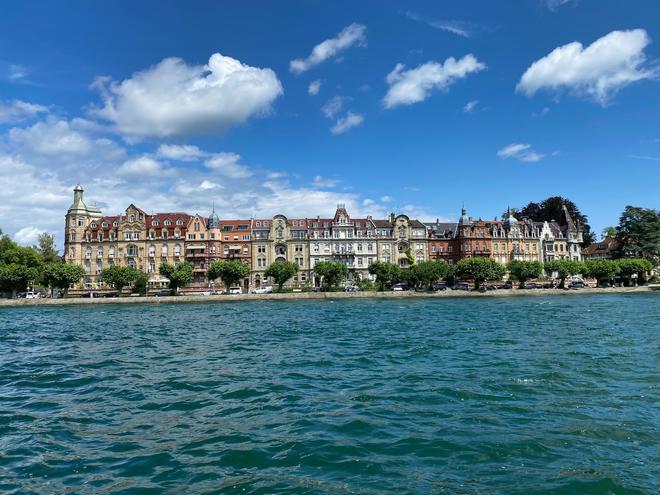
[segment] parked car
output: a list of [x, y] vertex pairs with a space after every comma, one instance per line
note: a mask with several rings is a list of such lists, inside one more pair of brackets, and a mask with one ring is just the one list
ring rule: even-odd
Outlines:
[[28, 292], [23, 292], [18, 294], [19, 299], [20, 298], [31, 299], [37, 299], [43, 297], [41, 293], [40, 292], [32, 291], [26, 291]]
[[506, 281], [502, 286], [503, 289], [512, 289], [513, 287], [513, 283], [510, 281]]
[[232, 295], [238, 294], [242, 294], [242, 290], [240, 286], [239, 288], [238, 286], [236, 287], [230, 287], [229, 290], [229, 294]]
[[411, 289], [410, 288], [407, 284], [399, 283], [398, 284], [394, 284], [391, 289], [393, 291], [408, 291]]
[[569, 284], [568, 288], [571, 289], [581, 289], [586, 287], [586, 284], [582, 281], [573, 281]]
[[314, 287], [310, 290], [313, 292], [321, 292], [321, 287]]
[[539, 288], [538, 284], [534, 282], [529, 282], [525, 284], [524, 283], [524, 288], [527, 289], [535, 289]]
[[551, 289], [555, 288], [554, 284], [550, 282], [546, 282], [548, 283], [544, 283], [542, 286], [543, 289]]
[[360, 291], [359, 287], [355, 286], [347, 286], [344, 288], [344, 292], [356, 292]]
[[459, 282], [461, 283], [457, 283], [452, 286], [452, 290], [461, 290], [468, 291], [471, 289], [470, 288], [469, 284], [464, 282]]
[[273, 288], [270, 286], [263, 286], [265, 287], [255, 288], [253, 291], [254, 294], [269, 294], [273, 292]]
[[447, 290], [447, 287], [446, 283], [436, 283], [433, 285], [433, 289], [436, 291], [442, 291]]

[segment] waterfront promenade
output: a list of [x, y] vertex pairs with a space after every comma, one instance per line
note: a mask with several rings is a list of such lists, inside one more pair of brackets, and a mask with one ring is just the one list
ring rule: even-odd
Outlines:
[[[638, 287], [588, 288], [575, 290], [567, 289], [503, 289], [487, 292], [450, 290], [431, 292], [417, 292], [409, 291], [395, 292], [391, 291], [379, 292], [372, 291], [356, 292], [310, 292], [288, 293], [222, 295], [186, 295], [159, 297], [151, 296], [110, 298], [79, 298], [57, 299], [0, 299], [0, 307], [47, 306], [87, 305], [102, 304], [139, 304], [225, 302], [277, 300], [313, 300], [336, 299], [370, 299], [423, 298], [436, 299], [462, 297], [494, 297], [547, 296], [624, 293], [625, 294], [653, 292], [654, 286], [642, 286]], [[660, 296], [660, 292], [656, 288], [655, 292]]]

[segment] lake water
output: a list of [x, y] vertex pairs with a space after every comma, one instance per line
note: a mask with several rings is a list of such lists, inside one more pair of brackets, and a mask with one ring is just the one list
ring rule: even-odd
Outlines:
[[660, 482], [660, 294], [551, 296], [547, 297], [245, 302], [206, 304], [55, 307], [0, 309], [0, 494], [196, 494], [200, 493], [373, 494], [658, 494]]

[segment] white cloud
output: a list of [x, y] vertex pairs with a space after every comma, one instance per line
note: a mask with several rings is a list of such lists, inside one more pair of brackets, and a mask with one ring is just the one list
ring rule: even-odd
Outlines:
[[545, 107], [539, 112], [534, 112], [532, 113], [532, 117], [536, 118], [537, 117], [542, 117], [546, 115], [550, 112], [551, 109], [549, 107]]
[[369, 207], [375, 205], [376, 203], [375, 201], [369, 198], [367, 198], [362, 201], [362, 205], [366, 207]]
[[207, 190], [221, 188], [223, 187], [219, 184], [208, 180], [204, 180], [199, 184], [200, 189]]
[[33, 245], [37, 243], [38, 237], [45, 230], [32, 226], [26, 226], [19, 230], [12, 236], [15, 242], [22, 245]]
[[409, 10], [405, 15], [412, 20], [426, 24], [431, 27], [463, 37], [468, 38], [479, 32], [492, 30], [486, 26], [466, 21], [454, 20], [439, 20], [424, 16], [418, 13]]
[[321, 176], [317, 175], [318, 176], [315, 176], [313, 180], [313, 184], [316, 186], [325, 187], [332, 187], [336, 186], [339, 181], [334, 179], [325, 178]]
[[124, 150], [106, 138], [95, 138], [78, 128], [78, 124], [86, 122], [82, 119], [70, 121], [50, 117], [45, 120], [36, 123], [30, 127], [22, 128], [14, 127], [9, 132], [9, 141], [12, 146], [21, 150], [23, 155], [39, 155], [43, 158], [51, 161], [55, 159], [66, 159], [86, 157], [93, 161], [120, 159], [124, 154]]
[[473, 100], [466, 103], [466, 104], [463, 108], [463, 112], [466, 113], [473, 113], [475, 109], [479, 102], [479, 100]]
[[131, 159], [124, 162], [117, 171], [118, 174], [123, 176], [142, 177], [161, 177], [165, 175], [169, 175], [170, 171], [160, 162], [148, 156], [142, 156], [140, 157]]
[[391, 202], [392, 198], [390, 196], [386, 195], [385, 196], [381, 196], [380, 201], [384, 203], [386, 203]]
[[292, 73], [300, 74], [325, 61], [336, 56], [354, 45], [359, 46], [366, 46], [366, 26], [354, 23], [345, 28], [334, 38], [327, 39], [314, 47], [311, 54], [306, 59], [295, 59], [290, 62], [290, 69]]
[[324, 104], [321, 110], [325, 117], [330, 119], [334, 117], [341, 111], [346, 98], [339, 96], [335, 96]]
[[388, 74], [386, 81], [390, 87], [383, 100], [384, 108], [393, 108], [400, 105], [409, 105], [423, 101], [428, 98], [433, 90], [446, 90], [459, 79], [465, 78], [468, 74], [486, 69], [486, 65], [478, 61], [471, 53], [458, 60], [450, 56], [443, 64], [431, 61], [412, 69], [406, 70], [404, 64], [397, 64], [393, 71]]
[[18, 100], [4, 102], [0, 101], [0, 124], [5, 123], [14, 123], [34, 116], [39, 114], [48, 112], [48, 108], [42, 105], [30, 103]]
[[192, 145], [175, 145], [163, 144], [159, 146], [157, 153], [159, 157], [178, 161], [193, 162], [207, 155], [199, 147]]
[[660, 161], [660, 157], [657, 157], [645, 155], [629, 155], [630, 158], [641, 160], [652, 161]]
[[92, 114], [114, 123], [118, 131], [132, 138], [154, 137], [161, 138], [191, 134], [221, 132], [232, 126], [243, 123], [252, 116], [268, 112], [273, 102], [284, 90], [274, 71], [248, 66], [233, 58], [214, 53], [210, 58], [208, 64], [203, 66], [187, 65], [181, 58], [167, 58], [156, 65], [135, 74], [129, 79], [119, 82], [112, 81], [107, 78], [97, 78], [93, 86], [101, 91], [104, 107], [91, 109]]
[[321, 82], [320, 80], [316, 80], [312, 82], [311, 82], [308, 87], [308, 94], [312, 95], [316, 95], [319, 93], [321, 86]]
[[530, 96], [541, 90], [568, 90], [580, 95], [584, 95], [604, 105], [621, 89], [636, 81], [653, 78], [658, 75], [658, 70], [646, 67], [644, 49], [651, 42], [648, 35], [643, 28], [625, 31], [613, 31], [585, 47], [580, 42], [573, 42], [556, 48], [549, 54], [533, 63], [525, 72], [517, 85], [516, 90]]
[[497, 151], [497, 155], [502, 159], [513, 158], [525, 162], [536, 162], [541, 160], [545, 155], [538, 153], [532, 149], [530, 144], [522, 143], [513, 143]]
[[218, 171], [220, 174], [233, 179], [240, 179], [250, 177], [252, 174], [250, 170], [245, 166], [238, 163], [241, 157], [238, 154], [229, 152], [223, 152], [215, 154], [204, 162], [206, 167]]
[[360, 125], [364, 122], [364, 118], [362, 115], [353, 113], [349, 111], [344, 117], [338, 119], [332, 127], [331, 129], [331, 133], [336, 135], [344, 133], [355, 127]]
[[9, 73], [8, 75], [10, 80], [15, 81], [26, 78], [28, 74], [27, 68], [20, 65], [14, 64], [10, 64], [9, 69]]
[[557, 11], [560, 7], [567, 5], [576, 5], [578, 0], [541, 0], [545, 5], [547, 9], [553, 12]]

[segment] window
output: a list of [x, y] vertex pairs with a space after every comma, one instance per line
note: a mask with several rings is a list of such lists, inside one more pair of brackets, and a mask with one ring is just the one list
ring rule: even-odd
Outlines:
[[313, 245], [313, 249], [314, 253], [318, 253], [319, 251], [319, 243], [314, 243]]
[[266, 267], [266, 259], [264, 258], [258, 258], [257, 261], [257, 266], [260, 268], [262, 268]]
[[161, 256], [163, 257], [167, 257], [168, 253], [168, 247], [167, 245], [163, 245], [161, 249]]
[[86, 250], [86, 258], [88, 258], [88, 259], [92, 257], [92, 248], [90, 247], [89, 246]]
[[127, 255], [130, 256], [137, 256], [137, 247], [135, 246], [128, 246], [127, 251]]
[[431, 251], [432, 253], [436, 253], [436, 245], [434, 244], [432, 245], [431, 246]]
[[152, 246], [149, 246], [148, 255], [150, 257], [155, 257], [155, 255], [156, 249], [154, 245], [150, 245]]
[[179, 218], [178, 220], [177, 218], [176, 224], [179, 225], [183, 225], [184, 223], [183, 219]]
[[102, 272], [103, 268], [103, 264], [102, 260], [97, 260], [96, 265], [96, 274], [100, 274]]
[[114, 247], [110, 247], [108, 253], [108, 257], [110, 258], [114, 258], [115, 253], [115, 249]]
[[362, 266], [363, 264], [363, 259], [362, 257], [358, 257], [357, 260], [357, 264], [358, 266]]
[[169, 219], [165, 219], [164, 221], [164, 225], [167, 226], [171, 225], [172, 223], [173, 222]]
[[298, 265], [298, 266], [303, 267], [304, 265], [304, 258], [302, 257], [297, 257], [296, 256], [295, 261]]
[[368, 257], [367, 260], [368, 266], [372, 264], [374, 260], [374, 258], [372, 257]]
[[153, 226], [157, 226], [159, 225], [159, 221], [156, 219], [154, 220], [153, 220], [152, 224]]
[[97, 239], [98, 241], [102, 241], [103, 239], [103, 233], [99, 231], [97, 235]]
[[103, 247], [99, 247], [97, 250], [97, 258], [102, 258], [103, 256]]
[[91, 272], [91, 263], [88, 259], [85, 263], [85, 272], [86, 274], [90, 274]]
[[303, 245], [301, 244], [296, 244], [295, 247], [295, 252], [303, 252]]
[[181, 248], [179, 244], [176, 244], [174, 247], [174, 256], [176, 257], [180, 256], [180, 254]]
[[114, 221], [113, 223], [113, 227], [116, 227], [114, 228], [118, 227], [119, 223], [118, 225], [118, 221]]
[[245, 241], [249, 241], [250, 239], [250, 238], [249, 234], [245, 234], [242, 236], [242, 240]]
[[188, 235], [188, 239], [190, 240], [194, 240], [196, 236], [194, 233], [189, 233]]
[[156, 270], [156, 265], [154, 261], [150, 261], [148, 265], [148, 272], [150, 273], [154, 273]]
[[358, 243], [357, 246], [357, 250], [358, 252], [362, 252], [363, 248], [363, 247], [362, 243]]
[[129, 218], [129, 222], [135, 222], [135, 215], [130, 215]]
[[80, 227], [84, 226], [84, 220], [83, 218], [79, 218], [77, 222], [77, 225]]
[[215, 239], [215, 235], [214, 233], [210, 233], [209, 236], [210, 239]]
[[227, 241], [229, 241], [229, 236], [224, 236], [224, 240]]
[[168, 239], [168, 233], [167, 229], [162, 229], [161, 236], [164, 240]]
[[128, 266], [132, 268], [137, 268], [137, 264], [135, 260], [131, 258], [129, 258], [128, 262]]
[[238, 240], [238, 236], [236, 234], [234, 237], [233, 235], [233, 240], [237, 240], [236, 241]]
[[266, 249], [265, 250], [265, 245], [258, 245], [257, 250], [258, 253], [265, 253]]
[[199, 232], [200, 230], [200, 224], [199, 222], [195, 222], [194, 226], [194, 230], [195, 232]]
[[205, 235], [204, 233], [200, 233], [200, 239], [203, 240], [204, 240], [205, 236]]
[[247, 255], [248, 253], [249, 255], [249, 248], [246, 246], [244, 246], [243, 249], [243, 254]]

